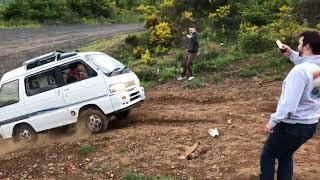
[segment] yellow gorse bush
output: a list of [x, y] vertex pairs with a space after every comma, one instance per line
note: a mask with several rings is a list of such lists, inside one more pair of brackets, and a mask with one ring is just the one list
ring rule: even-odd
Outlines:
[[152, 26], [153, 27], [158, 24], [161, 18], [160, 13], [160, 12], [155, 6], [145, 5], [141, 5], [136, 9], [140, 12], [144, 14], [145, 18], [144, 23], [144, 27], [148, 28], [149, 30]]
[[188, 21], [193, 21], [193, 13], [189, 11], [185, 11], [182, 13], [181, 20], [183, 21], [187, 20]]
[[251, 25], [246, 23], [241, 23], [240, 26], [240, 33], [252, 32], [256, 32], [259, 31], [259, 27], [255, 25]]
[[166, 46], [170, 44], [173, 38], [172, 30], [168, 22], [161, 22], [153, 28], [151, 28], [151, 32], [150, 39], [151, 43], [155, 43], [154, 44]]
[[279, 9], [280, 12], [283, 13], [290, 13], [292, 9], [292, 8], [286, 5], [282, 5]]
[[209, 18], [211, 18], [216, 21], [220, 21], [219, 20], [226, 17], [230, 15], [231, 11], [230, 12], [231, 7], [230, 5], [226, 5], [224, 6], [220, 6], [215, 12], [211, 13], [209, 13]]
[[150, 49], [146, 49], [144, 53], [141, 55], [142, 59], [142, 61], [148, 64], [152, 64], [154, 61], [154, 59], [153, 59], [149, 50]]
[[174, 5], [174, 0], [165, 0], [161, 3], [160, 7], [161, 5], [161, 8], [167, 8], [175, 6]]
[[141, 58], [142, 54], [144, 53], [144, 49], [139, 46], [138, 46], [134, 48], [133, 51], [133, 56], [136, 58]]
[[137, 8], [137, 12], [138, 11], [144, 14], [144, 15], [148, 15], [155, 14], [159, 13], [159, 12], [155, 6], [145, 5], [141, 4], [143, 5], [141, 5]]

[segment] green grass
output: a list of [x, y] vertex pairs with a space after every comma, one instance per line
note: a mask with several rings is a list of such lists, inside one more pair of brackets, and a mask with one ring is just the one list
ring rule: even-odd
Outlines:
[[111, 54], [115, 51], [118, 50], [118, 47], [123, 44], [124, 41], [127, 36], [128, 35], [118, 35], [120, 36], [116, 36], [111, 39], [107, 39], [96, 41], [94, 42], [81, 47], [79, 50], [82, 51], [96, 51], [105, 52], [109, 54], [110, 52]]
[[89, 145], [85, 145], [81, 147], [80, 146], [79, 153], [81, 155], [87, 155], [94, 152], [95, 150], [95, 148], [93, 146]]
[[143, 22], [144, 18], [144, 15], [140, 14], [135, 13], [137, 12], [131, 11], [126, 11], [126, 12], [115, 15], [110, 22], [115, 23], [124, 23], [122, 24], [130, 23], [134, 23]]
[[39, 23], [34, 21], [21, 20], [13, 21], [6, 21], [0, 20], [0, 29], [22, 29], [29, 28], [34, 29], [42, 27], [43, 26]]
[[195, 89], [205, 87], [206, 85], [204, 80], [200, 78], [196, 78], [190, 81], [185, 81], [183, 86], [185, 87], [183, 88], [191, 89]]
[[125, 180], [174, 180], [177, 178], [174, 178], [166, 176], [148, 176], [143, 174], [131, 172], [130, 172], [126, 174], [120, 179]]
[[218, 74], [214, 74], [213, 76], [212, 74], [211, 83], [211, 84], [216, 85], [220, 83], [224, 80], [224, 77], [222, 75]]
[[164, 67], [163, 69], [159, 69], [159, 81], [162, 82], [166, 82], [170, 80], [176, 79], [178, 75], [178, 71], [173, 67], [167, 67], [169, 68]]
[[147, 91], [153, 87], [156, 83], [152, 81], [141, 81], [141, 86], [144, 87], [145, 91]]
[[239, 75], [241, 77], [246, 78], [255, 76], [268, 80], [273, 79], [277, 80], [279, 79], [283, 79], [285, 75], [292, 67], [293, 66], [291, 62], [287, 59], [282, 57], [282, 55], [277, 51], [272, 50], [274, 51], [271, 51], [259, 54], [252, 55], [251, 54], [250, 59], [254, 59], [260, 61], [257, 63], [247, 63], [250, 65], [244, 69], [240, 70]]
[[106, 18], [86, 18], [84, 17], [80, 19], [80, 23], [83, 24], [88, 25], [92, 25], [107, 24], [111, 24], [110, 19]]

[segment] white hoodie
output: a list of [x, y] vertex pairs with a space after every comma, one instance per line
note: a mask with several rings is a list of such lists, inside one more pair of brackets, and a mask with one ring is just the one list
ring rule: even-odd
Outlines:
[[271, 115], [270, 121], [273, 128], [278, 122], [283, 122], [293, 124], [299, 123], [302, 124], [312, 124], [317, 123], [320, 116], [320, 55], [308, 56], [300, 57], [298, 52], [293, 52], [290, 56], [290, 60], [295, 64], [294, 68], [290, 71], [283, 83], [282, 88], [282, 93], [277, 107], [277, 111]]

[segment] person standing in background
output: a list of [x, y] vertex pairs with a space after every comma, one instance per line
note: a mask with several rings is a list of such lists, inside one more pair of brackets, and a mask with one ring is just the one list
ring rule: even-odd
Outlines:
[[189, 33], [191, 33], [187, 35], [188, 41], [188, 45], [186, 51], [186, 56], [182, 64], [183, 72], [182, 72], [180, 77], [176, 80], [182, 80], [186, 79], [191, 80], [195, 78], [192, 73], [192, 66], [193, 62], [195, 59], [198, 52], [199, 46], [199, 35], [197, 31], [196, 32], [196, 27], [193, 25], [192, 24], [189, 28]]

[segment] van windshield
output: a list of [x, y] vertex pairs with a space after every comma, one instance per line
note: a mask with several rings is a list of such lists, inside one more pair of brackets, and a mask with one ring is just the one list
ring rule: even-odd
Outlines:
[[103, 73], [109, 76], [116, 72], [117, 71], [121, 71], [126, 68], [123, 64], [118, 61], [110, 56], [109, 56], [105, 54], [94, 54], [92, 55], [87, 55], [86, 57], [90, 60], [99, 68], [103, 71]]

